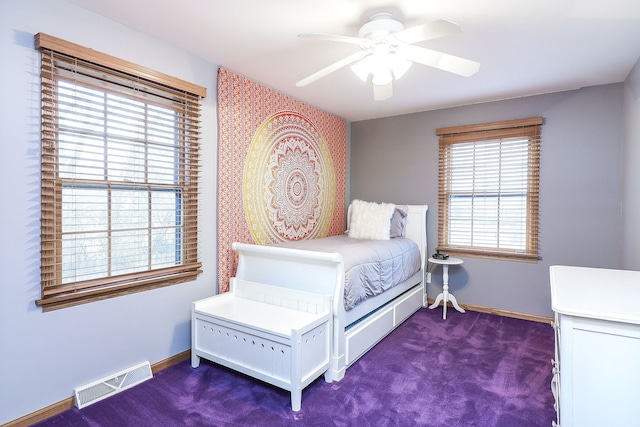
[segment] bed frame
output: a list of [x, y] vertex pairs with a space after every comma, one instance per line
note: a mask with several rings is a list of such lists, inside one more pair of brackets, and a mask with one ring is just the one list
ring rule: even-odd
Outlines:
[[427, 239], [426, 220], [428, 205], [409, 205], [405, 232], [405, 236], [415, 241], [421, 251], [421, 269], [408, 280], [393, 289], [366, 301], [348, 312], [345, 312], [343, 301], [345, 273], [342, 258], [339, 254], [301, 250], [269, 246], [233, 243], [232, 247], [239, 255], [236, 279], [315, 294], [331, 296], [332, 335], [331, 340], [331, 358], [330, 367], [325, 373], [325, 380], [329, 382], [342, 380], [347, 368], [421, 307], [427, 307], [427, 297], [425, 283], [425, 262], [427, 255]]

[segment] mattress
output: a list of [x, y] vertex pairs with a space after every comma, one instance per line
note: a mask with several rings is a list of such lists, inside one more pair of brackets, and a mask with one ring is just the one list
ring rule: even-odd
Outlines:
[[345, 283], [344, 300], [345, 310], [349, 311], [367, 299], [380, 294], [407, 280], [419, 270], [421, 265], [421, 256], [417, 244], [409, 238], [397, 238], [385, 240], [354, 239], [344, 235], [316, 239], [281, 243], [276, 246], [298, 249], [341, 254], [345, 265]]

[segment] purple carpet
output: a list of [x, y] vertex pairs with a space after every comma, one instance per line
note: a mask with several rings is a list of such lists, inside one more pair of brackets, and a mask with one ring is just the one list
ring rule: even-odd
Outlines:
[[447, 320], [442, 320], [442, 310], [421, 309], [350, 368], [341, 382], [326, 383], [322, 376], [303, 391], [301, 412], [290, 411], [290, 394], [282, 390], [205, 361], [195, 370], [186, 360], [155, 374], [153, 379], [119, 394], [79, 410], [75, 408], [41, 422], [38, 426], [375, 426], [502, 426], [507, 427], [550, 426], [555, 417], [550, 385], [553, 353], [553, 330], [549, 324], [533, 322], [474, 312], [460, 313], [450, 309]]

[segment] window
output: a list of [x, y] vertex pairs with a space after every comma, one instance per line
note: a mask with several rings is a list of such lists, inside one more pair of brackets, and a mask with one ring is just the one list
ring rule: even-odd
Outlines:
[[540, 132], [542, 117], [438, 129], [436, 133], [440, 136], [439, 161], [439, 250], [460, 255], [479, 256], [535, 262], [539, 259], [538, 241], [539, 164]]
[[41, 184], [41, 298], [36, 303], [45, 311], [192, 280], [201, 272], [198, 251], [199, 114], [201, 97], [206, 94], [205, 89], [144, 68], [44, 34], [37, 34], [35, 46], [41, 50], [42, 111]]

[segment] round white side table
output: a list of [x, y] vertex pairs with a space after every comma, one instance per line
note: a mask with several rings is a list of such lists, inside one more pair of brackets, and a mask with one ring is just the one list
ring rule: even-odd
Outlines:
[[462, 259], [451, 257], [445, 260], [430, 258], [427, 261], [434, 264], [442, 265], [443, 271], [443, 292], [436, 297], [435, 302], [428, 307], [431, 309], [437, 308], [442, 300], [443, 304], [443, 319], [446, 319], [447, 307], [448, 300], [450, 301], [455, 309], [463, 314], [466, 311], [459, 306], [454, 295], [448, 292], [448, 281], [449, 277], [448, 270], [450, 265], [459, 265], [463, 263]]

